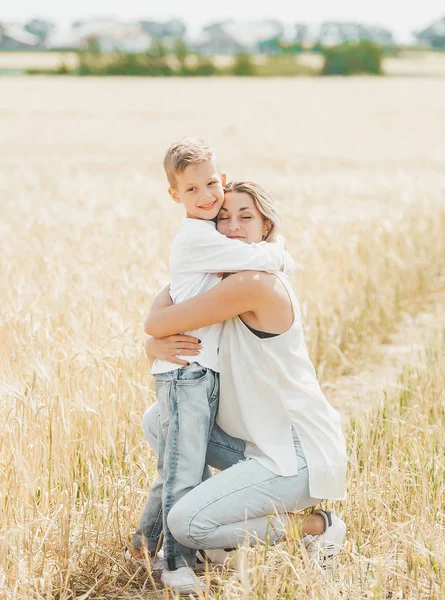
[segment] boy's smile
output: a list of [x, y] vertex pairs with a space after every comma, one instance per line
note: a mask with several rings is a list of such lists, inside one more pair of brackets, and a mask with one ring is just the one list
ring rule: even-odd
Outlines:
[[208, 204], [202, 205], [198, 208], [200, 208], [203, 210], [210, 210], [214, 208], [217, 202], [216, 200], [209, 202]]
[[176, 183], [175, 188], [170, 187], [169, 192], [174, 201], [183, 204], [186, 210], [187, 217], [191, 218], [207, 220], [213, 220], [217, 215], [224, 201], [224, 194], [223, 187], [226, 181], [226, 175], [220, 172], [214, 159], [210, 159], [196, 164], [191, 164], [187, 166], [183, 172], [176, 174]]

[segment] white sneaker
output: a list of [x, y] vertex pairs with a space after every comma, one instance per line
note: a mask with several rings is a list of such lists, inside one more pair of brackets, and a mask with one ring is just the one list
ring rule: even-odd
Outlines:
[[346, 531], [346, 526], [344, 522], [332, 512], [317, 509], [313, 513], [322, 515], [325, 521], [326, 527], [324, 533], [317, 536], [307, 535], [303, 536], [302, 541], [306, 549], [310, 559], [316, 563], [322, 570], [334, 569], [335, 565], [335, 558], [340, 551], [344, 543]]
[[168, 587], [180, 594], [192, 594], [197, 592], [198, 590], [205, 591], [206, 587], [204, 583], [199, 579], [191, 568], [185, 566], [174, 570], [164, 570], [161, 577], [161, 581]]
[[[158, 572], [163, 571], [165, 567], [164, 554], [163, 550], [161, 548], [154, 558], [148, 557], [149, 562], [150, 566], [152, 572]], [[135, 557], [127, 547], [124, 553], [124, 558], [128, 561], [135, 564], [143, 569], [147, 570], [147, 560], [143, 557]]]

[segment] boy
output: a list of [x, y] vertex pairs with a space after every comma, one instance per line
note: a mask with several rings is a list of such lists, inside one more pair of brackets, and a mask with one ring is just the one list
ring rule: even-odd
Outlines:
[[[205, 587], [192, 570], [196, 562], [196, 552], [177, 543], [169, 531], [167, 521], [169, 511], [178, 500], [210, 474], [205, 465], [207, 447], [217, 411], [219, 392], [218, 346], [222, 327], [220, 323], [186, 333], [199, 338], [203, 350], [193, 363], [178, 369], [178, 365], [156, 359], [151, 372], [155, 377], [157, 398], [160, 406], [158, 477], [151, 490], [132, 543], [132, 554], [141, 556], [144, 543], [150, 555], [156, 552], [162, 530], [164, 534], [163, 547], [165, 566], [162, 576], [163, 583], [181, 593], [192, 593]], [[223, 203], [226, 175], [220, 172], [213, 153], [207, 143], [200, 139], [186, 138], [172, 145], [165, 154], [164, 167], [170, 185], [169, 193], [173, 200], [184, 205], [186, 216], [172, 243], [170, 262], [171, 285], [170, 294], [174, 303], [178, 303], [210, 289], [221, 280], [217, 273], [247, 270], [276, 271], [293, 261], [279, 244], [270, 243], [248, 244], [225, 237], [216, 231], [215, 219]]]

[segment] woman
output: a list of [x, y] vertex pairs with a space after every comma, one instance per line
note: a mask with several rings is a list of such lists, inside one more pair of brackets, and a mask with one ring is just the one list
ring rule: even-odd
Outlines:
[[[306, 349], [298, 301], [287, 277], [281, 273], [244, 272], [231, 275], [211, 290], [180, 304], [172, 305], [167, 288], [157, 295], [145, 324], [146, 333], [156, 337], [174, 336], [166, 339], [147, 341], [147, 352], [164, 358], [169, 351], [179, 355], [194, 354], [194, 341], [175, 334], [219, 322], [225, 322], [220, 344], [221, 391], [218, 415], [207, 455], [208, 464], [224, 470], [215, 477], [207, 479], [178, 502], [170, 512], [168, 523], [175, 538], [186, 547], [205, 549], [232, 548], [243, 540], [247, 529], [252, 542], [268, 538], [274, 542], [283, 536], [283, 523], [273, 514], [296, 512], [315, 505], [321, 499], [339, 500], [345, 498], [346, 451], [339, 416], [323, 396]], [[251, 182], [234, 182], [226, 186], [224, 204], [217, 219], [217, 230], [226, 235], [250, 243], [274, 240], [277, 233], [277, 213], [273, 200], [259, 185]], [[345, 532], [344, 522], [326, 511], [316, 511], [307, 517], [295, 515], [301, 522], [304, 541], [331, 556], [337, 553]], [[144, 416], [144, 430], [151, 445], [156, 448], [157, 408], [154, 404]]]

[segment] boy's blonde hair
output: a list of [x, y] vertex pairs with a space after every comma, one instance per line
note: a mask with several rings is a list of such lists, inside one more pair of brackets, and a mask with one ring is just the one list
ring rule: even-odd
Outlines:
[[264, 240], [269, 242], [274, 240], [278, 233], [280, 218], [280, 214], [272, 197], [268, 191], [258, 183], [251, 181], [233, 181], [225, 185], [224, 190], [225, 193], [233, 192], [242, 193], [246, 193], [253, 199], [255, 206], [261, 214], [264, 222], [268, 227]]
[[176, 174], [184, 172], [188, 165], [195, 164], [214, 158], [214, 153], [207, 142], [200, 138], [186, 137], [177, 142], [173, 143], [166, 152], [163, 165], [170, 185], [173, 189], [176, 185]]

